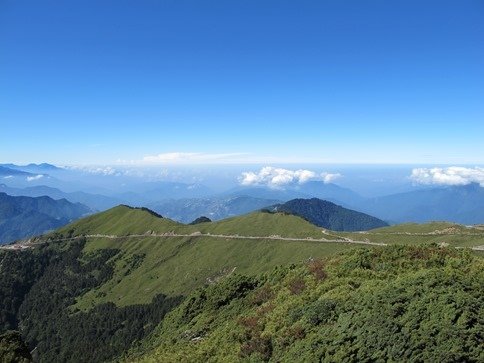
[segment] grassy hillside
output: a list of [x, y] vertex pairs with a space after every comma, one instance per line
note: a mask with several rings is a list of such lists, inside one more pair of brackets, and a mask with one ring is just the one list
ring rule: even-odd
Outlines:
[[197, 225], [185, 225], [166, 218], [160, 218], [145, 209], [134, 208], [121, 205], [102, 213], [96, 214], [78, 221], [58, 230], [58, 234], [77, 236], [87, 234], [127, 235], [134, 234], [175, 232], [189, 234], [199, 231], [204, 233], [252, 236], [262, 236], [279, 235], [287, 237], [306, 237], [310, 236], [321, 237], [321, 229], [298, 217], [280, 213], [273, 214], [257, 212], [209, 223]]
[[[113, 359], [123, 352], [135, 341], [142, 340], [162, 322], [166, 314], [197, 289], [207, 286], [226, 286], [224, 281], [232, 281], [242, 275], [260, 286], [260, 276], [278, 268], [283, 272], [295, 264], [304, 264], [311, 260], [325, 259], [346, 251], [359, 251], [377, 254], [392, 248], [388, 245], [401, 243], [419, 245], [430, 241], [440, 244], [448, 240], [450, 246], [484, 246], [484, 230], [444, 224], [424, 226], [393, 227], [358, 233], [333, 232], [317, 227], [299, 217], [287, 214], [258, 212], [224, 220], [193, 225], [184, 225], [162, 217], [148, 210], [119, 206], [105, 212], [90, 216], [23, 245], [25, 250], [0, 250], [0, 314], [2, 330], [19, 329], [30, 349], [37, 347], [34, 358], [41, 362], [93, 362]], [[170, 357], [179, 357], [179, 351], [169, 351]], [[229, 343], [231, 347], [238, 353], [239, 346]], [[212, 322], [208, 321], [200, 320], [200, 326]], [[368, 245], [372, 242], [378, 242], [383, 245]], [[373, 275], [372, 270], [366, 270], [366, 274]], [[458, 250], [448, 249], [458, 254]], [[383, 268], [387, 262], [381, 261]]]
[[202, 225], [197, 229], [202, 232], [216, 234], [238, 234], [242, 236], [266, 236], [277, 235], [287, 237], [303, 238], [307, 237], [322, 238], [321, 228], [320, 228], [296, 216], [279, 213], [274, 214], [261, 212], [254, 212], [249, 214], [231, 218], [220, 221]]
[[70, 235], [77, 236], [85, 234], [101, 234], [118, 235], [141, 234], [148, 231], [165, 232], [171, 229], [176, 229], [184, 225], [165, 218], [160, 218], [153, 214], [141, 209], [120, 205], [101, 213], [95, 214], [75, 222], [57, 230], [57, 234], [64, 235]]
[[[148, 303], [157, 294], [162, 292], [170, 296], [183, 295], [198, 287], [234, 272], [249, 274], [261, 273], [275, 266], [303, 261], [313, 256], [324, 256], [348, 249], [348, 245], [333, 243], [322, 244], [315, 242], [296, 242], [265, 240], [230, 240], [207, 238], [167, 238], [162, 240], [157, 238], [149, 237], [141, 239], [127, 239], [120, 241], [104, 239], [91, 240], [86, 244], [85, 251], [90, 252], [102, 248], [115, 248], [121, 251], [116, 260], [113, 278], [98, 288], [79, 298], [78, 307], [85, 308], [103, 302], [111, 301], [121, 306], [137, 303]], [[139, 265], [133, 270], [130, 262], [135, 255], [139, 256]]]
[[475, 362], [483, 360], [482, 341], [484, 302], [481, 288], [484, 281], [484, 261], [464, 251], [434, 247], [394, 247], [380, 249], [348, 251], [342, 255], [329, 259], [314, 260], [292, 267], [281, 268], [257, 277], [234, 275], [217, 284], [198, 290], [167, 316], [154, 333], [126, 357], [126, 361], [149, 362], [277, 362], [394, 361]]
[[[125, 236], [121, 238], [90, 237], [85, 241], [84, 254], [104, 249], [116, 249], [121, 251], [112, 262], [114, 267], [113, 278], [102, 285], [78, 298], [77, 308], [88, 309], [100, 303], [113, 302], [119, 307], [139, 303], [149, 303], [156, 294], [163, 293], [169, 296], [186, 295], [199, 286], [235, 272], [248, 275], [255, 275], [269, 270], [275, 266], [301, 262], [313, 257], [325, 257], [348, 249], [372, 246], [343, 243], [345, 239], [391, 244], [448, 243], [453, 246], [471, 246], [484, 245], [484, 231], [478, 230], [476, 235], [468, 235], [468, 228], [445, 223], [437, 223], [426, 225], [406, 225], [382, 228], [362, 233], [350, 233], [327, 231], [315, 226], [299, 217], [282, 213], [272, 213], [256, 212], [220, 221], [191, 225], [185, 225], [155, 215], [146, 210], [119, 206], [108, 211], [85, 218], [57, 231], [50, 238], [87, 235]], [[278, 235], [282, 238], [304, 238], [338, 240], [342, 242], [331, 242], [278, 240]], [[262, 237], [277, 236], [271, 239], [244, 239], [244, 237]], [[440, 231], [463, 234], [426, 234]], [[185, 236], [160, 236], [170, 232]], [[214, 238], [213, 236], [236, 236], [240, 238]]]
[[[113, 302], [120, 306], [138, 303], [149, 303], [154, 296], [161, 292], [170, 296], [185, 295], [200, 286], [235, 271], [246, 274], [257, 274], [268, 270], [275, 266], [303, 261], [313, 256], [322, 256], [332, 254], [350, 248], [349, 244], [306, 241], [291, 241], [267, 239], [244, 239], [243, 236], [258, 236], [265, 237], [277, 235], [285, 237], [304, 238], [309, 237], [322, 238], [321, 229], [295, 216], [282, 214], [256, 213], [215, 222], [192, 225], [183, 225], [168, 219], [157, 217], [144, 210], [119, 206], [103, 213], [88, 217], [63, 228], [48, 237], [55, 239], [70, 236], [105, 234], [126, 237], [121, 239], [101, 238], [88, 238], [84, 248], [84, 253], [91, 253], [97, 250], [108, 249], [116, 249], [120, 251], [115, 260], [113, 278], [101, 286], [79, 298], [77, 307], [85, 309], [100, 303]], [[184, 237], [155, 236], [151, 233], [162, 233], [171, 232], [188, 235]], [[207, 234], [216, 235], [237, 236], [242, 237], [237, 239], [225, 238], [212, 238]], [[137, 256], [136, 268], [132, 267], [133, 256]], [[199, 232], [206, 236], [189, 236]], [[133, 234], [140, 234], [143, 236], [129, 237]]]

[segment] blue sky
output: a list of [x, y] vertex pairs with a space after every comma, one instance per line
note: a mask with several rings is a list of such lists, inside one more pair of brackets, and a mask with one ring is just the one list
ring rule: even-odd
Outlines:
[[344, 1], [266, 0], [202, 1], [169, 0], [109, 1], [30, 1], [0, 0], [0, 162], [51, 162], [64, 164], [161, 163], [271, 162], [484, 164], [484, 2], [480, 0], [440, 1]]

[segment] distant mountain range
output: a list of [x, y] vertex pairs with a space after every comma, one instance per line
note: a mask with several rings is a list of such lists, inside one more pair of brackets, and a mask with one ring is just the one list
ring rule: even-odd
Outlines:
[[155, 202], [161, 201], [181, 199], [192, 198], [199, 198], [212, 195], [213, 191], [209, 188], [201, 184], [194, 183], [164, 182], [160, 181], [140, 184], [137, 189], [141, 191], [133, 191], [115, 194], [112, 196], [128, 204], [138, 206], [143, 206], [150, 205]]
[[449, 221], [466, 224], [476, 224], [484, 222], [484, 188], [475, 183], [463, 186], [454, 186], [426, 189], [374, 198], [352, 205], [357, 209], [376, 216], [392, 223], [413, 222], [442, 221]]
[[352, 190], [330, 183], [326, 183], [319, 181], [312, 181], [305, 183], [287, 187], [283, 189], [279, 189], [261, 186], [255, 187], [240, 187], [234, 188], [221, 195], [236, 196], [242, 195], [264, 199], [273, 199], [282, 201], [286, 201], [299, 198], [317, 198], [327, 200], [342, 205], [351, 205], [363, 201], [364, 198]]
[[269, 211], [289, 213], [303, 218], [315, 225], [321, 227], [335, 231], [363, 231], [388, 226], [386, 222], [372, 216], [352, 210], [344, 208], [333, 203], [315, 198], [310, 199], [294, 199], [283, 204], [279, 204], [271, 207]]
[[53, 199], [66, 199], [71, 202], [83, 204], [96, 211], [102, 211], [120, 204], [124, 201], [106, 196], [97, 194], [93, 194], [82, 192], [64, 192], [56, 188], [41, 185], [37, 186], [22, 188], [16, 188], [10, 187], [4, 184], [0, 184], [0, 192], [2, 192], [14, 196], [23, 196], [34, 197], [47, 196]]
[[[70, 201], [84, 204], [94, 210], [102, 211], [119, 204], [149, 207], [164, 215], [185, 223], [204, 215], [214, 220], [242, 214], [274, 204], [278, 204], [295, 199], [305, 199], [316, 198], [329, 201], [343, 207], [363, 212], [390, 223], [419, 222], [442, 220], [468, 224], [484, 223], [484, 188], [477, 184], [443, 187], [425, 187], [412, 191], [370, 198], [366, 198], [351, 190], [332, 183], [314, 181], [277, 188], [265, 186], [238, 186], [227, 191], [217, 192], [201, 183], [188, 183], [164, 181], [145, 181], [141, 179], [122, 179], [118, 176], [105, 176], [62, 168], [47, 163], [20, 165], [6, 163], [0, 165], [0, 191], [15, 196], [21, 195], [34, 197], [46, 195], [54, 199], [64, 198]], [[102, 184], [104, 178], [108, 178], [110, 182]]]
[[0, 165], [0, 176], [4, 177], [21, 176], [26, 176], [35, 175], [33, 174], [28, 172], [15, 169]]
[[38, 164], [32, 163], [25, 165], [18, 165], [10, 163], [6, 164], [0, 164], [0, 167], [4, 167], [10, 169], [14, 169], [16, 170], [39, 174], [44, 173], [48, 173], [48, 172], [64, 170], [65, 169], [63, 169], [51, 164], [45, 163]]
[[45, 196], [36, 198], [21, 196], [11, 196], [0, 192], [0, 244], [7, 243], [19, 239], [37, 235], [62, 226], [68, 223], [92, 212], [90, 208], [79, 203], [74, 204], [64, 199], [56, 200]]

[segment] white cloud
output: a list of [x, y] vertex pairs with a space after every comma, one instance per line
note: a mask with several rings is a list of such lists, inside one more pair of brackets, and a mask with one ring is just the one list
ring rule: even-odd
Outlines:
[[331, 173], [323, 172], [322, 174], [321, 172], [321, 177], [325, 184], [326, 183], [331, 183], [335, 180], [342, 177], [343, 176], [339, 173]]
[[4, 176], [3, 179], [9, 179], [13, 178], [13, 175], [6, 175], [8, 176]]
[[101, 166], [103, 167], [97, 166], [68, 166], [70, 167], [66, 167], [66, 169], [75, 170], [91, 174], [109, 176], [121, 176], [123, 173], [116, 169], [109, 166]]
[[441, 168], [419, 168], [413, 169], [410, 178], [415, 182], [421, 184], [454, 185], [467, 185], [473, 183], [479, 183], [481, 187], [484, 187], [484, 168], [477, 167], [471, 168], [452, 166], [453, 167]]
[[224, 162], [236, 162], [240, 161], [240, 158], [248, 154], [242, 153], [216, 153], [212, 154], [208, 153], [182, 152], [171, 152], [169, 153], [160, 153], [162, 154], [144, 156], [140, 163], [147, 164], [172, 163], [190, 163], [213, 162], [217, 163]]
[[31, 176], [27, 177], [26, 179], [28, 182], [38, 180], [44, 177], [44, 175], [38, 174], [39, 175]]
[[111, 176], [120, 175], [120, 174], [117, 170], [113, 168], [108, 166], [109, 167], [102, 167], [86, 169], [88, 170], [86, 171], [92, 174], [98, 174], [107, 176]]
[[240, 178], [239, 177], [240, 184], [247, 186], [268, 186], [274, 188], [281, 188], [285, 186], [292, 185], [303, 184], [312, 180], [319, 180], [325, 183], [329, 183], [342, 176], [339, 174], [333, 174], [325, 172], [320, 174], [310, 170], [303, 170], [305, 169], [292, 170], [267, 166], [256, 172], [251, 171], [247, 172], [243, 172]]

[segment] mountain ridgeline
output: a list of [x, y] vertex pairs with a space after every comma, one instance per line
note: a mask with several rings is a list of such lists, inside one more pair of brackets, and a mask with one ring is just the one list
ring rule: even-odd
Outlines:
[[302, 217], [314, 225], [335, 231], [363, 231], [388, 226], [386, 222], [372, 216], [342, 207], [330, 202], [315, 198], [310, 199], [296, 199], [270, 207], [269, 211], [290, 213]]

